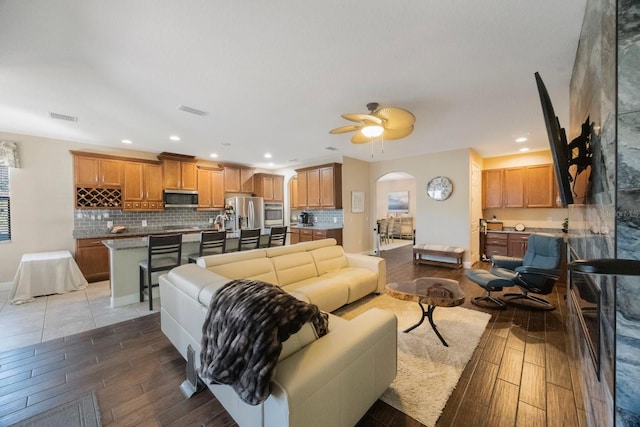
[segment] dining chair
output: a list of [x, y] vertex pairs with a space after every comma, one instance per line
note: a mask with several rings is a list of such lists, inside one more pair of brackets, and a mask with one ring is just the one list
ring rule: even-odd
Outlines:
[[153, 301], [152, 288], [160, 285], [152, 282], [152, 274], [157, 272], [166, 271], [181, 265], [182, 243], [182, 234], [169, 234], [167, 235], [148, 235], [148, 254], [147, 259], [139, 262], [139, 280], [140, 302], [144, 302], [144, 295], [148, 287], [149, 305], [149, 310], [153, 310]]
[[395, 217], [390, 217], [388, 218], [387, 227], [387, 237], [392, 243], [394, 240]]
[[258, 249], [259, 245], [261, 231], [260, 227], [256, 229], [241, 229], [240, 234], [238, 245], [238, 251], [248, 250], [253, 249]]
[[283, 246], [286, 244], [287, 226], [281, 227], [271, 227], [270, 232], [269, 239], [267, 247], [279, 246]]
[[197, 258], [207, 255], [221, 254], [226, 252], [226, 231], [202, 231], [200, 237], [199, 252], [190, 254], [187, 257], [189, 263], [196, 263]]
[[378, 231], [380, 239], [382, 244], [387, 244], [389, 243], [388, 230], [388, 220], [385, 218], [378, 220]]

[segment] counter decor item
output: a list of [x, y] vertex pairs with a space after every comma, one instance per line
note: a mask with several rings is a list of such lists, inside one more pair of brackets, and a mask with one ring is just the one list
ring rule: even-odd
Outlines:
[[526, 227], [521, 223], [519, 223], [514, 226], [515, 231], [519, 231], [520, 232], [524, 231]]

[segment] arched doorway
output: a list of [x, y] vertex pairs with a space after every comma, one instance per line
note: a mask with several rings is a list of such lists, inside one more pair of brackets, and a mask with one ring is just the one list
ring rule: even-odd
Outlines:
[[375, 212], [377, 220], [382, 220], [381, 224], [387, 224], [387, 230], [380, 230], [383, 238], [380, 242], [380, 250], [386, 250], [413, 243], [413, 232], [415, 225], [415, 220], [417, 193], [417, 182], [414, 176], [401, 171], [387, 173], [376, 180], [376, 201]]

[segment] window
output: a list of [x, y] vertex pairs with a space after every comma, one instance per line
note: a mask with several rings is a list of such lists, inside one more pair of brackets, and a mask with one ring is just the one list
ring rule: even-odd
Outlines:
[[0, 166], [0, 241], [11, 241], [10, 215], [9, 180], [8, 166]]

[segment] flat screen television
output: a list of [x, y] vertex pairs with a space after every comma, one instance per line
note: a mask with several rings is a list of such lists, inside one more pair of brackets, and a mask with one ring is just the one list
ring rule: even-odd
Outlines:
[[569, 169], [569, 161], [568, 144], [565, 131], [560, 125], [558, 118], [555, 114], [552, 104], [545, 86], [538, 72], [535, 72], [535, 76], [550, 145], [550, 150], [552, 154], [555, 172], [558, 184], [560, 199], [563, 207], [573, 203], [573, 194], [571, 188]]

